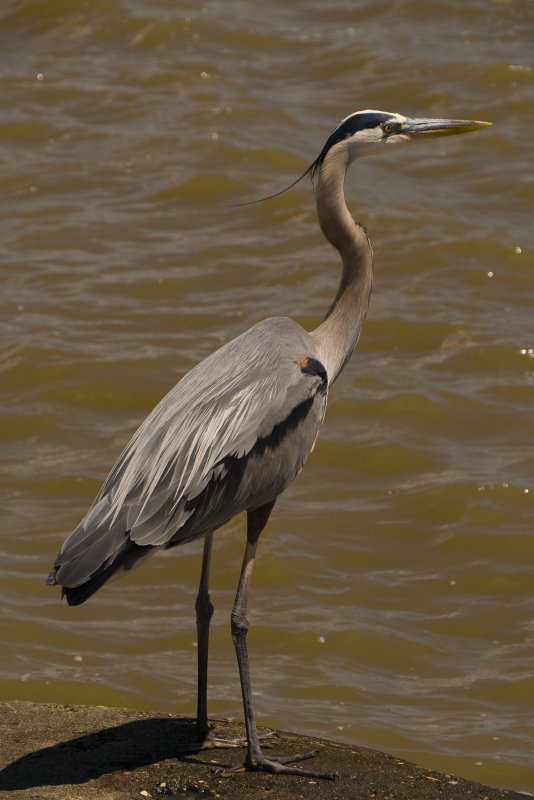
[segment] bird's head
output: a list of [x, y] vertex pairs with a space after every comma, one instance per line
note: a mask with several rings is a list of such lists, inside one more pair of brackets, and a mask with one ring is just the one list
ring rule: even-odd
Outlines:
[[431, 137], [451, 135], [473, 131], [491, 125], [491, 123], [480, 121], [439, 119], [435, 118], [409, 118], [399, 114], [372, 110], [356, 111], [343, 119], [330, 135], [313, 166], [315, 171], [319, 168], [329, 153], [344, 154], [350, 163], [357, 157], [376, 151], [380, 145], [407, 144], [425, 140]]
[[311, 173], [313, 179], [317, 175], [326, 159], [332, 164], [331, 157], [342, 159], [345, 170], [355, 158], [376, 151], [381, 145], [408, 144], [434, 137], [458, 134], [477, 130], [491, 125], [490, 121], [454, 120], [435, 118], [409, 118], [399, 114], [373, 110], [356, 111], [343, 119], [330, 135], [318, 156], [310, 165], [303, 174], [282, 190], [261, 199], [238, 204], [240, 206], [253, 204], [279, 196], [294, 186], [307, 175]]

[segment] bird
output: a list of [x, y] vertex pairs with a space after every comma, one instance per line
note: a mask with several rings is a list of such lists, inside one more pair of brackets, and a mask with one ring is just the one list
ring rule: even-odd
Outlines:
[[[278, 498], [300, 472], [314, 446], [324, 417], [328, 393], [353, 353], [366, 318], [373, 281], [373, 250], [365, 227], [352, 218], [345, 201], [344, 184], [348, 168], [356, 158], [375, 152], [386, 152], [393, 146], [478, 130], [492, 124], [480, 121], [406, 117], [400, 114], [367, 109], [349, 114], [332, 131], [314, 162], [290, 186], [263, 199], [277, 197], [310, 173], [314, 187], [319, 225], [328, 242], [340, 253], [341, 273], [337, 292], [321, 323], [309, 332], [289, 317], [275, 316], [258, 322], [193, 367], [158, 404], [133, 435], [107, 477], [92, 507], [61, 547], [46, 583], [60, 586], [69, 606], [83, 603], [120, 570], [130, 571], [152, 553], [204, 537], [199, 589], [195, 603], [198, 646], [198, 687], [195, 738], [190, 749], [245, 745], [248, 751], [242, 766], [220, 771], [225, 776], [242, 769], [333, 779], [336, 775], [296, 767], [293, 763], [311, 758], [318, 752], [278, 757], [264, 755], [257, 730], [250, 681], [246, 636], [248, 631], [247, 604], [258, 540]], [[231, 630], [237, 657], [242, 691], [246, 736], [238, 741], [215, 736], [207, 719], [208, 639], [213, 607], [208, 590], [213, 533], [243, 511], [248, 515], [245, 550], [231, 617]]]

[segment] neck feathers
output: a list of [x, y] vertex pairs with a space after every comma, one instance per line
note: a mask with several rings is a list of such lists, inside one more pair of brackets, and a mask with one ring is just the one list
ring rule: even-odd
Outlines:
[[343, 189], [345, 175], [350, 162], [347, 150], [341, 147], [334, 147], [329, 151], [320, 167], [316, 189], [317, 208], [320, 226], [326, 238], [339, 252], [342, 262], [342, 272], [337, 294], [325, 317], [323, 323], [311, 333], [318, 346], [321, 359], [326, 369], [330, 385], [335, 380], [350, 357], [358, 340], [366, 316], [372, 285], [373, 256], [371, 244], [364, 228], [353, 220], [346, 206]]

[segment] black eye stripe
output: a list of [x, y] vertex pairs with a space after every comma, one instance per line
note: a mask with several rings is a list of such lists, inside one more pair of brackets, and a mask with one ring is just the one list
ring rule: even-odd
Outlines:
[[361, 130], [378, 127], [391, 119], [390, 115], [385, 113], [378, 113], [370, 112], [368, 113], [360, 113], [352, 115], [339, 125], [329, 137], [332, 141], [331, 146], [342, 139], [346, 138]]
[[391, 115], [386, 113], [378, 112], [360, 112], [350, 116], [339, 125], [331, 134], [314, 164], [314, 171], [320, 166], [330, 148], [339, 142], [353, 135], [358, 131], [367, 129], [371, 129], [383, 125], [391, 119]]

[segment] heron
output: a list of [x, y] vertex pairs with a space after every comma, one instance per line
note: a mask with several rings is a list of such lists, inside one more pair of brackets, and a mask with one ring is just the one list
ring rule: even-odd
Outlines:
[[[348, 168], [358, 156], [388, 151], [391, 146], [425, 141], [431, 138], [474, 131], [492, 123], [480, 121], [406, 117], [400, 114], [366, 109], [346, 116], [328, 137], [320, 153], [303, 174], [289, 186], [264, 200], [279, 195], [310, 173], [314, 185], [319, 226], [327, 240], [340, 253], [341, 273], [337, 293], [321, 323], [309, 333], [291, 318], [276, 316], [257, 323], [193, 367], [167, 394], [139, 427], [114, 465], [92, 507], [61, 548], [46, 583], [60, 585], [69, 605], [82, 604], [120, 570], [128, 571], [159, 549], [171, 548], [203, 536], [204, 541], [199, 590], [195, 601], [198, 651], [198, 687], [194, 749], [242, 745], [248, 747], [244, 764], [222, 772], [225, 776], [242, 769], [333, 779], [332, 773], [319, 773], [292, 764], [313, 757], [317, 751], [291, 756], [266, 756], [262, 751], [252, 699], [247, 646], [247, 605], [258, 540], [278, 498], [302, 469], [313, 448], [325, 414], [328, 392], [354, 351], [367, 314], [373, 279], [373, 251], [366, 229], [352, 218], [345, 201], [344, 182]], [[208, 644], [210, 623], [214, 608], [208, 592], [213, 533], [243, 511], [247, 516], [245, 550], [231, 617], [231, 629], [240, 675], [246, 733], [242, 740], [218, 738], [209, 727], [207, 707]]]

